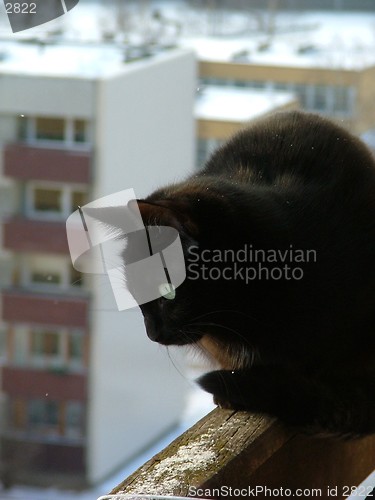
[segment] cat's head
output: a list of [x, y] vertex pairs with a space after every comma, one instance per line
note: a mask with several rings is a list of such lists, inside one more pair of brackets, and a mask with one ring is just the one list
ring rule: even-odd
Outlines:
[[[259, 290], [247, 285], [242, 274], [234, 275], [230, 268], [234, 266], [232, 260], [223, 259], [225, 250], [235, 251], [243, 247], [244, 241], [248, 244], [254, 243], [260, 233], [256, 216], [249, 229], [245, 213], [241, 209], [241, 199], [234, 187], [222, 186], [218, 187], [208, 181], [200, 181], [196, 183], [182, 184], [158, 191], [147, 198], [130, 202], [127, 208], [141, 214], [144, 226], [150, 230], [161, 227], [169, 227], [177, 231], [182, 245], [186, 275], [186, 279], [176, 288], [171, 289], [168, 283], [160, 283], [158, 298], [144, 303], [138, 302], [144, 317], [147, 334], [151, 340], [166, 345], [179, 345], [200, 343], [217, 359], [224, 352], [228, 353], [232, 350], [244, 352], [249, 343], [249, 338], [243, 338], [252, 322], [256, 326], [255, 312], [248, 309], [253, 299], [254, 307], [261, 298]], [[136, 296], [140, 277], [131, 271], [126, 273], [127, 288]], [[134, 246], [128, 244], [124, 252], [124, 264], [146, 257], [137, 254]], [[160, 243], [157, 238], [153, 242], [154, 253], [168, 245], [168, 233], [161, 231]], [[121, 227], [121, 208], [109, 209], [111, 225], [116, 218]], [[169, 261], [169, 272], [173, 272], [174, 263]], [[105, 217], [102, 210], [101, 217], [105, 223]], [[148, 286], [146, 281], [142, 287]], [[251, 241], [246, 240], [251, 235]]]

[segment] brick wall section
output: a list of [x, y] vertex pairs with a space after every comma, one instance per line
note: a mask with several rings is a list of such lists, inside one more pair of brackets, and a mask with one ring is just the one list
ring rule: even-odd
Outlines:
[[32, 293], [20, 293], [12, 291], [2, 291], [2, 319], [6, 322], [15, 322], [19, 323], [23, 322], [40, 324], [45, 325], [50, 325], [86, 328], [88, 327], [88, 305], [89, 303], [87, 298], [51, 296], [43, 295]]
[[82, 401], [86, 400], [87, 393], [86, 382], [87, 379], [85, 375], [69, 374], [56, 374], [52, 372], [39, 370], [32, 370], [4, 367], [2, 371], [2, 390], [7, 394], [14, 398], [41, 399], [48, 399], [52, 401], [65, 401], [69, 400]]
[[4, 175], [21, 180], [37, 180], [54, 181], [70, 183], [91, 183], [91, 152], [65, 149], [45, 148], [32, 147], [27, 145], [19, 144], [10, 144], [5, 147], [4, 154]]
[[69, 254], [65, 222], [34, 221], [19, 217], [16, 217], [3, 222], [3, 245], [5, 249], [18, 252], [29, 252], [63, 254]]

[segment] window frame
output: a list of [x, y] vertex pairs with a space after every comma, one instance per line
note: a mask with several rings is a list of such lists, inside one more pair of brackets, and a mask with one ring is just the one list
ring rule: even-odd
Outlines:
[[[65, 220], [76, 208], [72, 207], [73, 193], [78, 191], [84, 193], [87, 197], [88, 193], [87, 186], [84, 184], [60, 183], [49, 181], [30, 181], [26, 184], [25, 193], [25, 213], [26, 217], [38, 220]], [[61, 193], [61, 211], [40, 211], [35, 209], [35, 191], [38, 189], [53, 190], [59, 190]]]
[[[87, 118], [83, 117], [75, 117], [31, 115], [22, 117], [19, 128], [19, 140], [33, 146], [52, 147], [57, 148], [66, 147], [74, 149], [85, 149], [92, 144], [93, 133], [91, 121]], [[42, 139], [38, 138], [37, 121], [39, 119], [55, 119], [63, 121], [63, 127], [64, 131], [62, 140], [42, 138]], [[76, 128], [76, 122], [80, 121], [84, 123], [84, 141], [78, 141], [75, 139], [78, 131]]]

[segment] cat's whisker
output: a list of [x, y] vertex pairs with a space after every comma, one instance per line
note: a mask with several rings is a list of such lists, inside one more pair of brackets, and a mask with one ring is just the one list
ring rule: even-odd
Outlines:
[[186, 376], [179, 368], [176, 364], [172, 357], [168, 346], [166, 346], [167, 353], [168, 357], [171, 362], [173, 366], [176, 370], [184, 379], [190, 383], [190, 380]]
[[204, 323], [190, 323], [191, 326], [195, 326], [193, 325], [200, 326], [210, 326], [227, 330], [235, 334], [243, 340], [251, 347], [253, 347], [253, 344], [246, 337], [236, 330], [232, 328], [225, 325], [220, 324], [211, 322], [206, 322]]
[[[212, 354], [205, 346], [197, 342], [194, 342], [188, 345], [194, 349], [194, 353], [199, 353], [203, 354], [205, 359], [208, 360], [211, 364], [215, 364], [217, 363]], [[190, 332], [195, 334], [200, 333], [204, 334], [205, 333], [194, 331], [196, 332]]]
[[219, 309], [221, 310], [216, 310], [208, 312], [205, 313], [201, 315], [191, 319], [192, 322], [210, 315], [222, 313], [231, 313], [241, 315], [250, 319], [256, 322], [261, 325], [264, 325], [271, 326], [271, 324], [259, 319], [252, 315], [243, 312], [243, 311], [228, 309]]

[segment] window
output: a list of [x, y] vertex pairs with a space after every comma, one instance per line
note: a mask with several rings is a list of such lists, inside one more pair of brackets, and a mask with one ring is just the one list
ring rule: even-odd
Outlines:
[[83, 273], [80, 272], [75, 269], [76, 268], [71, 267], [70, 274], [70, 285], [78, 288], [83, 286]]
[[198, 168], [203, 167], [205, 163], [213, 152], [222, 144], [222, 141], [218, 139], [199, 139], [198, 141], [196, 155], [196, 164]]
[[81, 362], [83, 358], [84, 353], [83, 342], [84, 338], [82, 334], [78, 333], [71, 333], [69, 336], [68, 356], [70, 360], [77, 361]]
[[58, 220], [65, 219], [80, 206], [87, 204], [87, 193], [83, 188], [69, 184], [58, 183], [43, 183], [29, 182], [26, 187], [26, 204], [25, 211], [27, 216], [40, 219], [54, 219]]
[[86, 122], [83, 120], [74, 120], [74, 142], [82, 143], [87, 142], [87, 131]]
[[78, 209], [77, 208], [78, 206], [82, 206], [86, 204], [87, 202], [87, 196], [85, 192], [83, 191], [73, 191], [72, 194], [71, 212], [73, 212]]
[[57, 401], [39, 400], [32, 400], [28, 402], [27, 413], [27, 430], [32, 432], [49, 436], [56, 436], [60, 434], [59, 421], [59, 405]]
[[36, 142], [46, 143], [51, 142], [57, 142], [61, 145], [66, 144], [71, 146], [89, 143], [89, 122], [81, 118], [45, 117], [38, 117], [28, 116], [26, 117], [22, 115], [18, 117], [18, 139], [31, 143]]
[[46, 369], [60, 369], [66, 366], [63, 337], [59, 331], [46, 330], [40, 329], [42, 330], [30, 330], [31, 339], [30, 356], [31, 365], [36, 368]]
[[29, 400], [18, 398], [14, 398], [9, 401], [8, 412], [8, 425], [11, 430], [18, 432], [26, 433], [31, 437], [40, 437], [59, 439], [79, 440], [83, 438], [85, 434], [85, 407], [83, 403], [79, 401], [58, 401], [43, 399], [33, 399]]
[[20, 278], [18, 285], [23, 288], [30, 288], [35, 291], [50, 291], [54, 293], [68, 292], [69, 293], [75, 290], [83, 289], [84, 278], [82, 273], [73, 268], [69, 257], [56, 255], [44, 254], [28, 254], [20, 257]]
[[82, 403], [77, 401], [67, 401], [65, 409], [65, 426], [64, 433], [66, 437], [71, 439], [80, 438], [84, 437], [84, 407]]
[[85, 346], [86, 338], [81, 330], [73, 330], [69, 332], [67, 338], [68, 342], [67, 351], [67, 361], [69, 370], [75, 372], [81, 372], [85, 365]]
[[41, 326], [32, 327], [24, 325], [17, 325], [8, 331], [8, 338], [6, 350], [9, 366], [30, 367], [38, 369], [57, 370], [67, 372], [82, 372], [85, 367], [85, 356], [87, 339], [84, 331], [80, 329], [58, 328], [48, 328]]
[[311, 109], [312, 105], [311, 92], [311, 87], [307, 85], [303, 84], [294, 84], [292, 87], [292, 91], [294, 91], [297, 95], [302, 107], [306, 107], [307, 109]]
[[44, 290], [53, 290], [58, 291], [63, 288], [67, 289], [70, 285], [69, 278], [69, 272], [70, 264], [69, 260], [65, 257], [40, 254], [30, 254], [24, 256], [21, 262], [22, 279], [21, 284], [24, 287], [38, 288]]
[[61, 277], [58, 273], [40, 272], [33, 272], [31, 276], [31, 282], [37, 284], [48, 284], [57, 285], [61, 283]]
[[343, 114], [351, 116], [354, 112], [355, 92], [355, 87], [340, 86], [336, 86], [334, 91], [333, 108], [333, 114]]
[[328, 86], [324, 85], [315, 85], [314, 88], [314, 94], [312, 108], [314, 110], [324, 112], [328, 112], [329, 110], [329, 92], [330, 90]]
[[65, 123], [63, 119], [59, 118], [36, 118], [36, 139], [40, 140], [44, 140], [63, 141], [65, 138]]
[[306, 86], [296, 85], [295, 89], [303, 106], [313, 111], [333, 115], [351, 115], [353, 112], [354, 93], [351, 87], [331, 85], [316, 85]]
[[52, 189], [36, 188], [34, 191], [34, 207], [35, 211], [42, 212], [51, 212], [58, 213], [62, 211], [62, 191], [57, 189]]
[[32, 346], [31, 353], [34, 355], [54, 356], [59, 354], [60, 346], [60, 337], [59, 333], [52, 331], [32, 331]]
[[274, 87], [275, 90], [278, 91], [289, 91], [290, 89], [290, 85], [289, 83], [279, 82], [275, 82]]
[[9, 417], [9, 422], [11, 427], [15, 430], [24, 430], [27, 425], [27, 405], [25, 400], [16, 398], [11, 401], [10, 400]]

